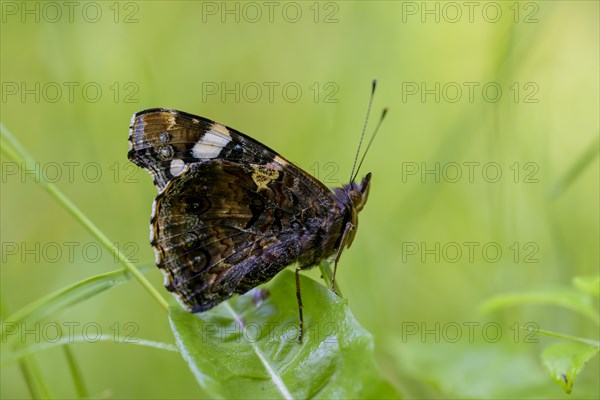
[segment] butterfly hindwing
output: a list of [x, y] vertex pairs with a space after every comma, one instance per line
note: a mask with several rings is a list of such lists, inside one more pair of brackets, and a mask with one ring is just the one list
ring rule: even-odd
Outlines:
[[[297, 247], [290, 248], [291, 239], [303, 236], [303, 225], [310, 216], [308, 209], [306, 214], [296, 212], [289, 201], [274, 201], [275, 193], [286, 193], [285, 180], [265, 182], [265, 188], [257, 191], [257, 186], [251, 176], [234, 163], [216, 160], [192, 165], [185, 173], [174, 179], [156, 199], [151, 223], [153, 228], [152, 241], [157, 257], [157, 264], [165, 274], [165, 287], [177, 294], [181, 302], [189, 309], [199, 311], [210, 308], [235, 293], [243, 293], [260, 282], [268, 280], [297, 257], [298, 253]], [[245, 282], [253, 282], [249, 287]]]

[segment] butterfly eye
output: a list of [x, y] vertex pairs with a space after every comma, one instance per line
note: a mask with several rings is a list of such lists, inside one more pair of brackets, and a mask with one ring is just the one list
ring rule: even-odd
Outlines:
[[361, 201], [361, 197], [362, 197], [360, 193], [354, 190], [351, 190], [349, 193], [349, 197], [353, 205], [354, 206], [356, 207]]

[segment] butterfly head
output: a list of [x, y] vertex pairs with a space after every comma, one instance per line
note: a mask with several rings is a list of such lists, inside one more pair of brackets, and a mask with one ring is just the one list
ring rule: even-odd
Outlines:
[[345, 190], [350, 201], [352, 205], [356, 212], [360, 212], [363, 208], [368, 198], [369, 190], [370, 189], [371, 173], [368, 173], [362, 180], [360, 183], [352, 182], [350, 184], [346, 185]]
[[349, 211], [355, 216], [363, 209], [368, 197], [371, 179], [371, 173], [369, 173], [359, 182], [353, 181], [341, 187], [334, 189], [335, 196], [340, 207]]
[[341, 228], [343, 230], [348, 230], [347, 234], [344, 241], [341, 246], [346, 247], [350, 247], [354, 239], [358, 223], [358, 213], [363, 209], [368, 197], [371, 179], [371, 173], [368, 173], [360, 183], [353, 181], [339, 188], [335, 188], [334, 191], [337, 202], [343, 213], [345, 222]]

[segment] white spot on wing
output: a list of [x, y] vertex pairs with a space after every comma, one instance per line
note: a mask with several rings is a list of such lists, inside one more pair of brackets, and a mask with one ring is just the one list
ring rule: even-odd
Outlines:
[[[154, 227], [154, 223], [151, 223], [150, 226], [150, 242], [153, 242], [154, 239], [156, 234]], [[152, 206], [151, 220], [153, 220], [155, 216], [156, 212], [156, 201], [157, 200], [153, 201]]]
[[195, 144], [192, 150], [192, 154], [195, 158], [204, 159], [209, 159], [216, 158], [220, 153], [223, 147], [225, 147], [231, 140], [228, 130], [224, 126], [214, 123], [210, 130], [204, 134], [202, 138]]
[[155, 254], [155, 264], [158, 265], [162, 262], [162, 259], [160, 253], [158, 249], [153, 249]]
[[181, 174], [185, 168], [185, 163], [180, 159], [174, 159], [171, 161], [170, 168], [170, 172], [173, 176], [177, 176]]

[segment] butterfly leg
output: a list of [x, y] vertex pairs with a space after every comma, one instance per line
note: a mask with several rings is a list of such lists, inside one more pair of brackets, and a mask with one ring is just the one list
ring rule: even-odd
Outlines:
[[338, 294], [335, 288], [335, 278], [337, 270], [337, 265], [344, 247], [345, 242], [350, 231], [355, 228], [353, 224], [349, 223], [345, 227], [342, 238], [340, 242], [340, 246], [337, 250], [334, 259], [334, 268], [332, 277], [331, 290], [336, 294]]
[[338, 255], [334, 261], [334, 267], [331, 284], [331, 291], [335, 293], [336, 295], [338, 294], [335, 288], [335, 279], [337, 268], [338, 261], [339, 257], [339, 254], [341, 254], [341, 250], [339, 253], [338, 251]]
[[301, 269], [301, 265], [298, 265], [295, 270], [296, 288], [296, 295], [298, 304], [299, 318], [299, 334], [297, 340], [301, 344], [303, 336], [303, 317], [302, 304], [301, 293], [300, 280], [299, 273]]

